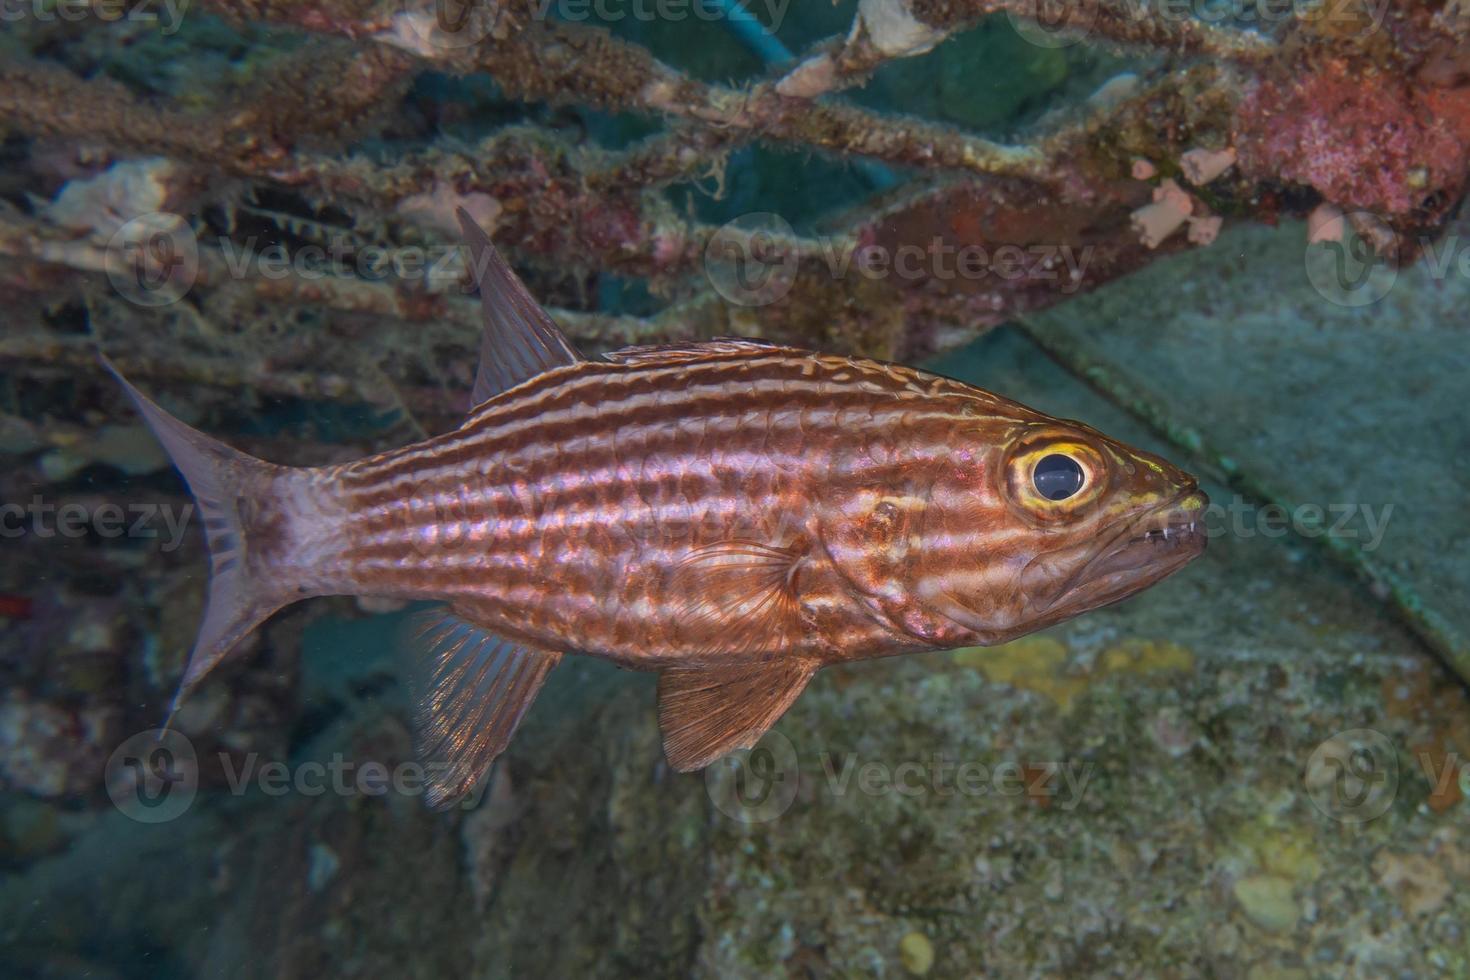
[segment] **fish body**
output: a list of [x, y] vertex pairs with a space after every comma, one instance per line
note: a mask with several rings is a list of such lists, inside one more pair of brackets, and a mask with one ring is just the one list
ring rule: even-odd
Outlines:
[[743, 340], [631, 349], [589, 362], [571, 349], [474, 226], [466, 222], [486, 310], [487, 334], [476, 394], [486, 396], [459, 430], [343, 465], [295, 470], [253, 460], [179, 423], [134, 390], [134, 398], [185, 474], [205, 516], [215, 570], [209, 607], [183, 686], [188, 691], [247, 632], [281, 605], [314, 595], [355, 594], [446, 601], [449, 609], [422, 631], [421, 749], [447, 761], [430, 796], [445, 803], [466, 791], [504, 747], [542, 682], [564, 653], [577, 652], [660, 673], [660, 713], [666, 753], [677, 769], [697, 768], [760, 737], [823, 664], [1004, 641], [1137, 592], [1202, 552], [1204, 496], [1187, 473], [1079, 423], [1058, 420], [972, 386], [905, 367]]
[[[451, 601], [510, 636], [556, 649], [572, 649], [648, 669], [790, 655], [830, 662], [1004, 640], [1038, 625], [1003, 607], [1012, 564], [979, 561], [977, 555], [1034, 551], [1026, 526], [1009, 527], [999, 450], [1028, 438], [1069, 437], [1066, 425], [971, 386], [898, 366], [746, 342], [623, 352], [610, 363], [584, 362], [544, 374], [480, 406], [459, 431], [321, 472], [317, 487], [324, 499], [314, 520], [327, 521], [336, 531], [308, 561], [322, 594], [367, 594]], [[981, 595], [957, 618], [922, 596]], [[1111, 451], [1113, 465], [1131, 467], [1122, 451]]]

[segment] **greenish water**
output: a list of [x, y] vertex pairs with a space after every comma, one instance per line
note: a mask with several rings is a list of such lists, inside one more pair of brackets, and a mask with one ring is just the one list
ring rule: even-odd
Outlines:
[[[876, 241], [928, 220], [958, 239], [992, 233], [993, 213], [950, 201], [930, 215], [904, 195], [975, 175], [815, 150], [777, 134], [694, 147], [702, 164], [635, 200], [586, 174], [671, 124], [656, 114], [514, 98], [525, 78], [408, 61], [396, 81], [371, 77], [402, 48], [329, 34], [342, 5], [300, 4], [287, 24], [233, 25], [210, 10], [188, 11], [174, 32], [142, 21], [58, 20], [28, 6], [0, 32], [0, 64], [24, 106], [0, 98], [0, 298], [10, 315], [0, 357], [0, 977], [1179, 977], [1470, 977], [1470, 701], [1467, 369], [1462, 217], [1440, 227], [1431, 260], [1342, 279], [1343, 246], [1312, 246], [1294, 217], [1260, 223], [1235, 184], [1197, 195], [1231, 219], [1213, 245], [1142, 257], [1137, 271], [987, 329], [975, 304], [933, 324], [932, 281], [893, 292], [853, 278], [791, 298], [791, 320], [725, 296], [699, 248], [668, 233], [770, 212], [815, 241], [869, 206], [896, 208], [866, 231]], [[143, 206], [198, 235], [299, 255], [320, 241], [451, 249], [447, 216], [392, 196], [441, 164], [464, 182], [450, 197], [485, 209], [531, 287], [596, 354], [634, 330], [717, 334], [775, 325], [816, 346], [890, 354], [1156, 453], [1198, 477], [1211, 500], [1205, 556], [1141, 594], [1011, 643], [824, 668], [760, 743], [698, 773], [676, 773], [664, 758], [654, 676], [573, 655], [557, 667], [490, 775], [450, 809], [431, 809], [413, 735], [413, 649], [404, 638], [417, 607], [342, 597], [311, 599], [275, 615], [186, 700], [170, 736], [157, 738], [202, 614], [209, 563], [202, 521], [182, 482], [92, 356], [103, 347], [179, 418], [275, 463], [317, 466], [408, 443], [457, 424], [473, 374], [478, 310], [458, 293], [429, 294], [411, 277], [294, 292], [295, 278], [232, 274], [221, 248], [170, 301], [167, 275], [136, 293], [62, 203], [79, 194], [113, 225]], [[1124, 71], [1162, 79], [1166, 53], [1031, 41], [1002, 13], [831, 98], [1010, 142], [1098, 110], [1095, 90]], [[604, 25], [693, 79], [749, 87], [790, 67], [768, 63], [773, 37], [795, 52], [851, 29], [857, 3], [790, 5], [774, 33], [753, 43], [716, 17], [626, 16]], [[276, 144], [190, 143], [236, 104], [294, 105], [303, 91], [314, 111], [273, 120]], [[58, 77], [121, 85], [95, 107], [74, 93], [48, 109], [24, 80]], [[1024, 182], [1002, 188], [1023, 239], [1061, 233]], [[1311, 209], [1311, 191], [1271, 185], [1282, 214]], [[364, 174], [391, 184], [381, 208], [362, 203]], [[594, 48], [550, 46], [590, 74]], [[1132, 155], [1094, 133], [1095, 156]], [[160, 105], [185, 113], [149, 127]]]

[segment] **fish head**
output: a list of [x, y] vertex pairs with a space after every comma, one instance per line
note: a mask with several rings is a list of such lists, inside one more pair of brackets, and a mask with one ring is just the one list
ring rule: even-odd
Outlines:
[[1003, 642], [1132, 595], [1171, 574], [1203, 553], [1206, 541], [1203, 518], [1208, 501], [1194, 477], [1157, 456], [1113, 439], [1084, 424], [1029, 413], [1012, 418], [990, 418], [961, 440], [930, 488], [921, 519], [923, 548], [913, 568], [912, 596], [929, 611], [968, 631], [965, 641], [986, 644]]

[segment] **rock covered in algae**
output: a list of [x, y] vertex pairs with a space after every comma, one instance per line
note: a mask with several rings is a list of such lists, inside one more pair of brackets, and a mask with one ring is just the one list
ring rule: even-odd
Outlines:
[[1292, 930], [1296, 925], [1301, 913], [1298, 905], [1292, 893], [1292, 882], [1274, 875], [1254, 875], [1237, 880], [1232, 890], [1236, 899], [1247, 918], [1261, 929], [1272, 932], [1284, 932]]

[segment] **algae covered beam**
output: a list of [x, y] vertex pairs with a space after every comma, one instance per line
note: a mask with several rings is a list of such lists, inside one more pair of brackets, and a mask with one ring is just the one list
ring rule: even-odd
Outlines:
[[410, 81], [417, 62], [408, 54], [379, 46], [361, 46], [330, 38], [316, 40], [293, 53], [279, 56], [265, 65], [257, 82], [213, 111], [196, 111], [142, 97], [120, 82], [106, 78], [85, 79], [55, 62], [9, 55], [0, 56], [0, 130], [9, 129], [35, 136], [58, 136], [104, 142], [117, 147], [146, 149], [150, 154], [198, 160], [239, 175], [259, 175], [288, 157], [299, 144], [333, 149], [363, 134], [396, 103]]
[[1301, 541], [1319, 543], [1325, 554], [1347, 568], [1370, 588], [1374, 599], [1388, 606], [1438, 657], [1464, 681], [1470, 684], [1470, 640], [1460, 623], [1425, 599], [1412, 571], [1350, 538], [1327, 532], [1326, 518], [1306, 519], [1300, 492], [1294, 493], [1290, 478], [1271, 473], [1267, 467], [1244, 464], [1224, 446], [1217, 444], [1191, 423], [1180, 418], [1167, 399], [1150, 390], [1143, 378], [1131, 376], [1100, 357], [1093, 343], [1047, 324], [1023, 318], [1020, 325], [1027, 335], [1062, 367], [1125, 410], [1135, 415], [1183, 452], [1200, 461], [1216, 477], [1262, 505], [1272, 507], [1302, 523]]
[[985, 17], [1002, 13], [1029, 38], [1043, 44], [1066, 44], [1073, 38], [1091, 37], [1099, 40], [1232, 61], [1253, 61], [1271, 56], [1277, 49], [1273, 38], [1258, 32], [1226, 28], [1187, 16], [1153, 17], [1136, 3], [1059, 0], [977, 0], [969, 3], [916, 0], [870, 0], [861, 4], [848, 34], [814, 46], [781, 80], [777, 89], [783, 95], [810, 98], [865, 83], [875, 71], [891, 60], [925, 54], [952, 35], [972, 27]]
[[907, 165], [1045, 178], [1051, 175], [1043, 155], [1034, 148], [996, 143], [947, 126], [878, 113], [856, 107], [787, 96], [769, 81], [742, 88], [701, 83], [660, 62], [645, 49], [594, 27], [546, 20], [534, 5], [476, 7], [465, 20], [446, 31], [438, 22], [432, 5], [366, 17], [358, 5], [347, 3], [260, 3], [249, 0], [209, 0], [206, 6], [230, 17], [289, 24], [310, 31], [356, 38], [370, 37], [387, 45], [410, 51], [442, 70], [463, 74], [485, 70], [514, 98], [656, 114], [761, 139], [785, 142]]

